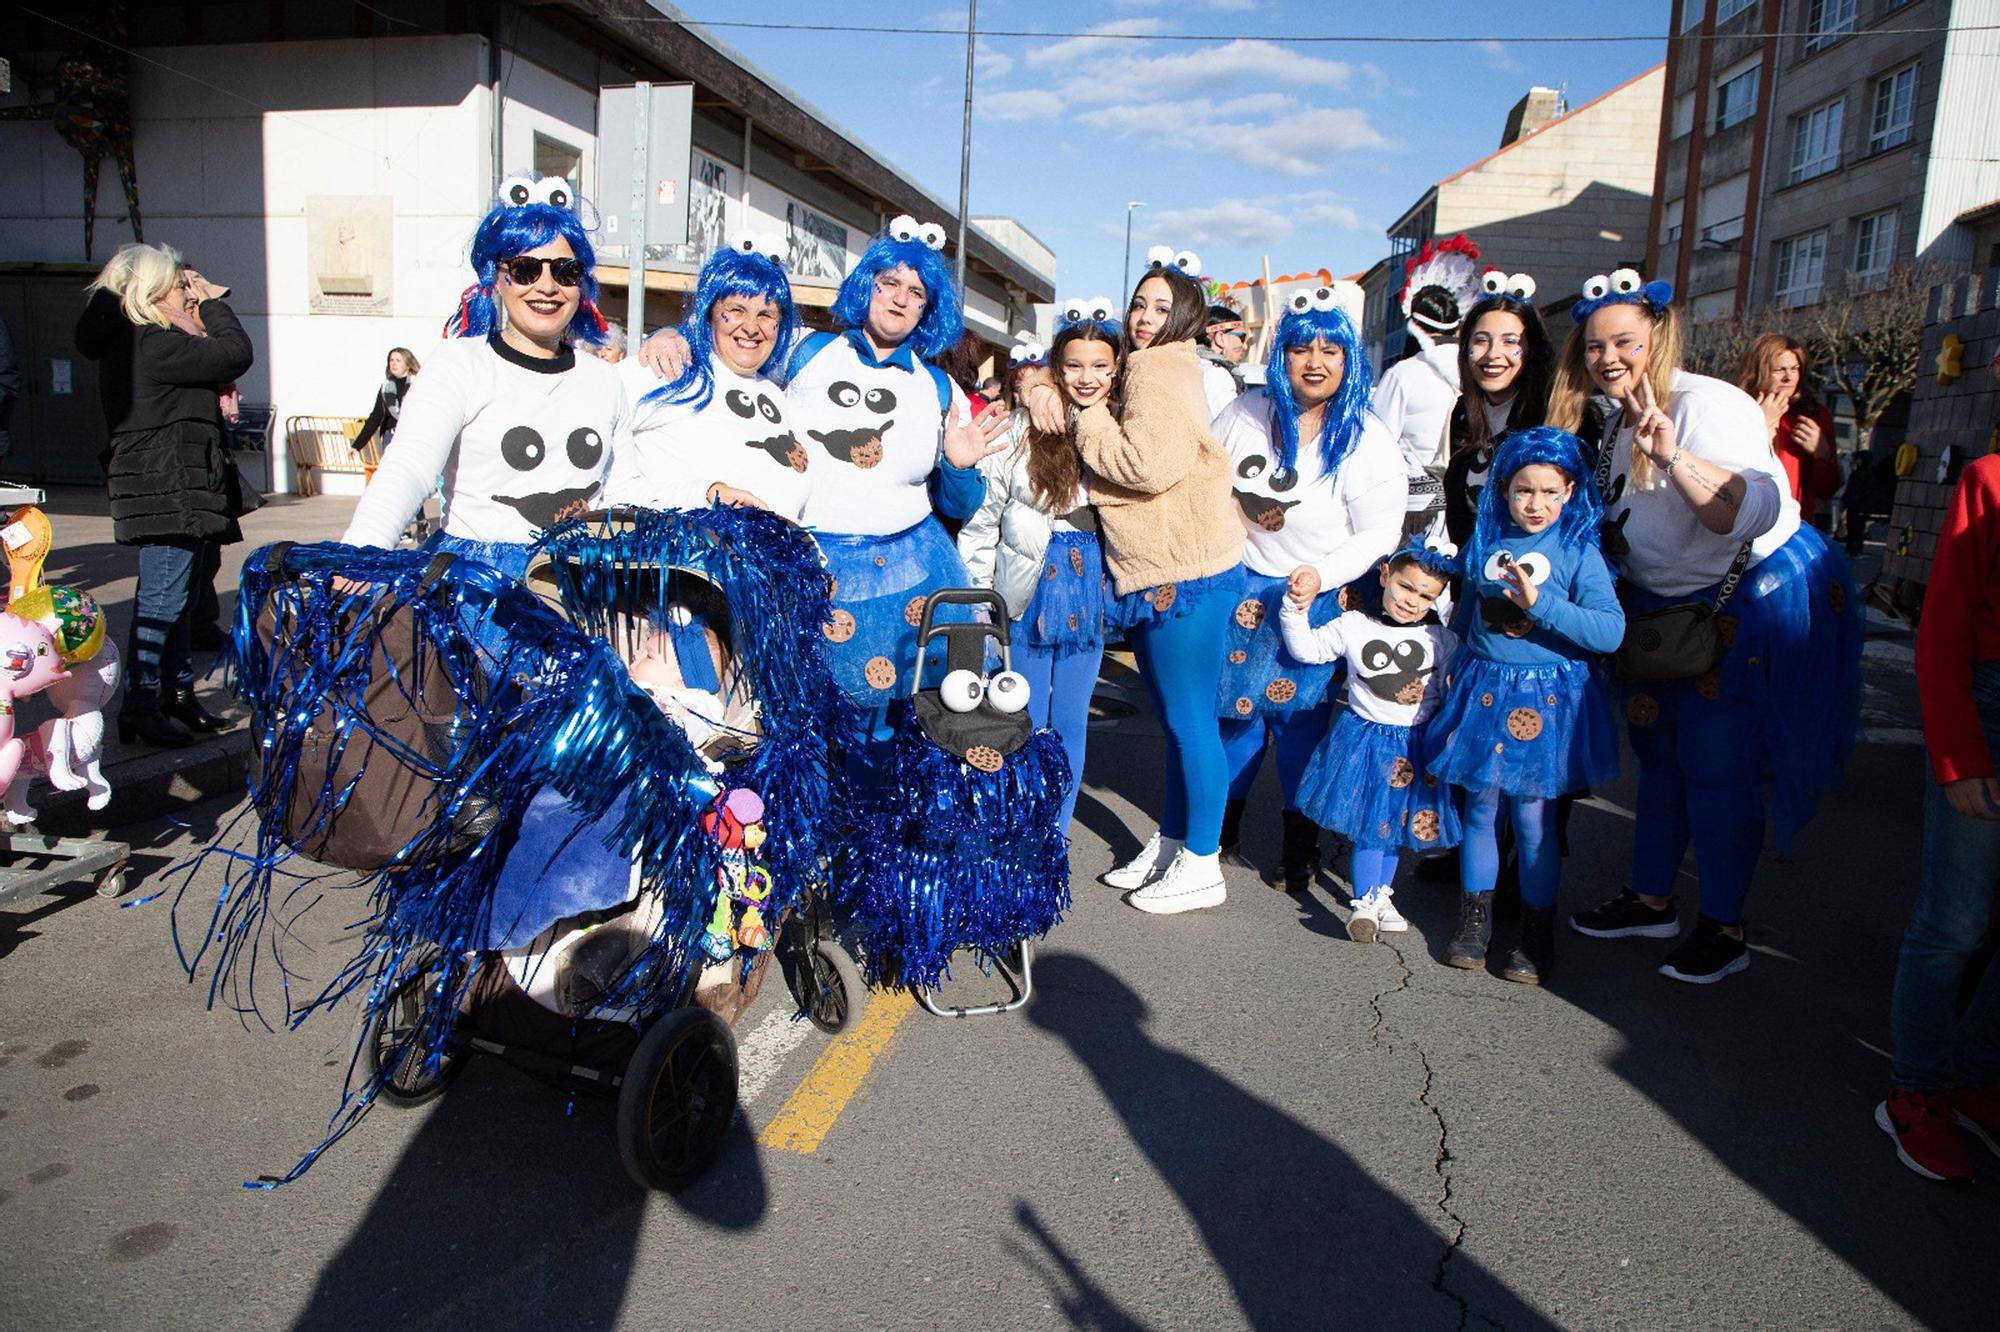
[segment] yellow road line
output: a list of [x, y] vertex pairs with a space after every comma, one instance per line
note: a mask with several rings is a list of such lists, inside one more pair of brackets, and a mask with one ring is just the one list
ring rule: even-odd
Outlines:
[[831, 1041], [804, 1078], [759, 1135], [758, 1142], [764, 1148], [810, 1154], [816, 1150], [860, 1086], [902, 1020], [913, 1010], [914, 1000], [907, 991], [875, 992], [857, 1025]]

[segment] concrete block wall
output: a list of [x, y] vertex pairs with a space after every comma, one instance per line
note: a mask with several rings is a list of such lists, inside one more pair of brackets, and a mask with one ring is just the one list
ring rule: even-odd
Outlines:
[[[1956, 479], [1941, 484], [1936, 478], [1941, 451], [1949, 445], [1961, 464], [1994, 450], [2000, 440], [2000, 388], [1986, 364], [2000, 349], [2000, 268], [1969, 276], [1935, 287], [1929, 297], [1918, 382], [1913, 390], [1907, 439], [1918, 447], [1918, 462], [1910, 474], [1899, 479], [1887, 537], [1882, 576], [1920, 587], [1927, 582], [1939, 529]], [[1946, 336], [1954, 334], [1963, 341], [1962, 372], [1953, 384], [1939, 385], [1936, 378], [1936, 358]], [[1914, 600], [1911, 587], [1898, 594], [1903, 600]]]

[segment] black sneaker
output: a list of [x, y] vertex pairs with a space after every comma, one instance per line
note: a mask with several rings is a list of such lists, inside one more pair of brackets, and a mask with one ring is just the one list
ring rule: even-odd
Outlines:
[[1701, 915], [1690, 938], [1670, 953], [1659, 968], [1660, 975], [1691, 984], [1711, 984], [1748, 967], [1749, 955], [1745, 941], [1729, 935], [1719, 923]]
[[1595, 938], [1620, 938], [1629, 937], [1674, 938], [1680, 933], [1676, 907], [1678, 900], [1670, 898], [1666, 906], [1657, 909], [1648, 905], [1627, 887], [1616, 897], [1594, 908], [1575, 913], [1570, 918], [1571, 929]]

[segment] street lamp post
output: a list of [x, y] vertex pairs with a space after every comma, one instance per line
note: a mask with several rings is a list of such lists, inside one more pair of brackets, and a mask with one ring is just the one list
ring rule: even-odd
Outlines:
[[1122, 273], [1125, 283], [1123, 293], [1129, 293], [1131, 289], [1130, 270], [1130, 261], [1132, 214], [1135, 209], [1146, 206], [1142, 201], [1128, 201], [1127, 208], [1124, 263]]

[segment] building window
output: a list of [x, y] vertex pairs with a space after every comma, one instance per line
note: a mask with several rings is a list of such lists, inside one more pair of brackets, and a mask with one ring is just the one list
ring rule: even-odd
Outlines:
[[558, 177], [567, 180], [574, 195], [582, 193], [581, 167], [583, 154], [580, 150], [536, 132], [533, 137], [533, 165], [537, 176]]
[[1716, 20], [1718, 24], [1735, 16], [1750, 8], [1755, 0], [1718, 0], [1716, 14]]
[[1686, 31], [1700, 24], [1705, 14], [1708, 0], [1682, 0], [1682, 13], [1681, 30]]
[[1828, 234], [1825, 228], [1815, 232], [1783, 241], [1777, 247], [1773, 301], [1782, 308], [1815, 304], [1820, 298], [1823, 284], [1826, 247]]
[[1788, 183], [1798, 183], [1836, 170], [1839, 166], [1844, 102], [1837, 100], [1794, 119]]
[[1854, 272], [1858, 278], [1871, 279], [1885, 276], [1895, 258], [1899, 213], [1892, 209], [1858, 219], [1855, 228]]
[[1718, 82], [1716, 90], [1716, 117], [1715, 128], [1718, 132], [1749, 119], [1754, 111], [1759, 89], [1760, 66], [1753, 65]]
[[1691, 91], [1680, 95], [1675, 100], [1673, 105], [1670, 138], [1679, 138], [1690, 133], [1694, 125], [1694, 108], [1695, 94]]
[[1918, 67], [1911, 65], [1877, 81], [1874, 87], [1869, 143], [1870, 153], [1883, 151], [1908, 142], [1912, 134]]
[[1803, 49], [1805, 53], [1810, 54], [1834, 43], [1840, 36], [1853, 32], [1856, 26], [1857, 0], [1809, 0], [1806, 9], [1806, 36]]

